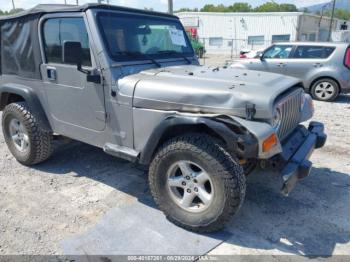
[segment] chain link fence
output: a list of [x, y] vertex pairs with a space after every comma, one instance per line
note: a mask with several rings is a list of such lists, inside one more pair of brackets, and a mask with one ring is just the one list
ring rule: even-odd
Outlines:
[[203, 56], [204, 57], [200, 56], [201, 60], [201, 64], [206, 64], [211, 63], [206, 59], [216, 57], [220, 58], [226, 62], [231, 61], [240, 57], [241, 51], [263, 51], [274, 43], [283, 42], [289, 42], [289, 40], [284, 40], [278, 41], [274, 40], [254, 39], [252, 38], [242, 39], [226, 38], [218, 37], [212, 37], [208, 38], [198, 38], [197, 40], [204, 48], [205, 52]]
[[263, 50], [270, 46], [272, 43], [276, 43], [277, 41], [258, 39], [233, 39], [217, 37], [212, 37], [208, 38], [198, 38], [198, 40], [204, 48], [207, 54], [218, 54], [222, 55], [229, 56], [233, 59], [239, 57], [241, 51], [249, 50], [253, 50], [258, 51]]

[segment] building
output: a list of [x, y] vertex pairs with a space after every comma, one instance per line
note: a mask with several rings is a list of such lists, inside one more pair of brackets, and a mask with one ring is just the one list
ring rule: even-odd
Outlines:
[[[181, 12], [176, 14], [180, 19], [187, 30], [197, 32], [199, 40], [203, 42], [208, 53], [231, 53], [236, 56], [240, 50], [245, 49], [261, 50], [276, 42], [283, 41], [326, 41], [328, 37], [330, 25], [330, 18], [299, 12], [281, 12], [259, 13], [220, 13], [198, 12]], [[340, 27], [341, 21], [335, 19], [332, 28], [333, 31]]]

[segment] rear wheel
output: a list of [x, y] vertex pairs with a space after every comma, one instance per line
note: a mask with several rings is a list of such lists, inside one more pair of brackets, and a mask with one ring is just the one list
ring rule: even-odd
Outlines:
[[5, 140], [6, 143], [13, 156], [21, 163], [25, 165], [31, 165], [39, 163], [47, 159], [51, 155], [52, 149], [52, 134], [41, 129], [39, 124], [25, 102], [18, 102], [7, 105], [3, 111], [2, 120], [2, 127]]
[[322, 101], [332, 101], [338, 97], [340, 90], [338, 83], [331, 79], [327, 78], [324, 78], [317, 81], [312, 85], [311, 90], [311, 94], [314, 99]]
[[150, 166], [149, 173], [149, 179], [151, 191], [154, 198], [159, 207], [165, 214], [170, 221], [186, 229], [198, 232], [208, 232], [215, 231], [222, 228], [240, 208], [243, 202], [245, 195], [245, 177], [242, 167], [237, 163], [239, 162], [226, 152], [223, 146], [215, 140], [208, 136], [199, 134], [190, 134], [172, 139], [164, 144], [156, 154]]

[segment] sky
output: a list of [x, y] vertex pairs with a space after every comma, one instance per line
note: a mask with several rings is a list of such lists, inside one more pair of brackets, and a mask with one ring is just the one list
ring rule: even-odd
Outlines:
[[[199, 7], [199, 8], [207, 4], [220, 4], [229, 5], [235, 2], [247, 2], [254, 6], [260, 5], [268, 0], [236, 0], [238, 1], [230, 0], [174, 0], [174, 9], [176, 10], [182, 7], [186, 7], [190, 8]], [[167, 11], [167, 0], [110, 0], [111, 4], [119, 5], [138, 8], [152, 8], [157, 11]], [[22, 8], [26, 9], [34, 6], [41, 3], [64, 3], [65, 0], [14, 0], [16, 8]], [[298, 7], [302, 7], [327, 2], [331, 0], [275, 0], [275, 2], [280, 3], [293, 3]], [[8, 10], [12, 9], [12, 5], [11, 0], [1, 0], [0, 7], [1, 10]], [[89, 3], [93, 2], [97, 2], [97, 0], [79, 0], [79, 4]], [[75, 4], [77, 0], [66, 0], [69, 5], [70, 4]]]

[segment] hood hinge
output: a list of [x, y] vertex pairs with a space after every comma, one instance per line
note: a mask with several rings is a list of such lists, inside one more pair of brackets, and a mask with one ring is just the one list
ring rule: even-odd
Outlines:
[[248, 120], [252, 120], [254, 117], [256, 113], [256, 111], [255, 104], [249, 103], [247, 103], [246, 106], [246, 119]]

